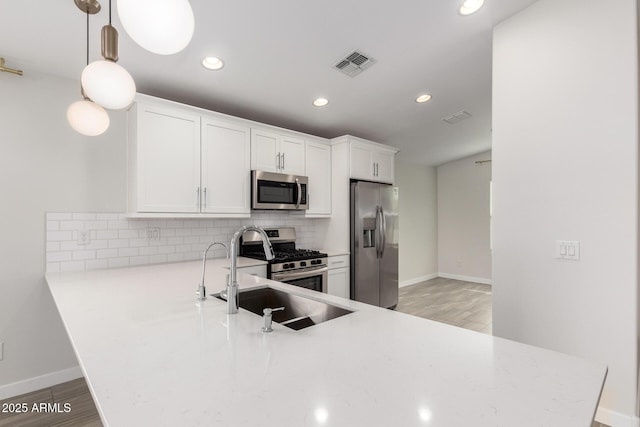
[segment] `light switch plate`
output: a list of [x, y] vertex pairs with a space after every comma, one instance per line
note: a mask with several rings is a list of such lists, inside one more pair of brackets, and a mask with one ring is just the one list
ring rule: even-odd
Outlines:
[[580, 258], [580, 241], [569, 241], [557, 240], [556, 243], [556, 259], [579, 260]]

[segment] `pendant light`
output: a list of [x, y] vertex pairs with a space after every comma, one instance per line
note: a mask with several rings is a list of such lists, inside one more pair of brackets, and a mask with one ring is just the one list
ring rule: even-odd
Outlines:
[[81, 78], [82, 86], [89, 97], [95, 102], [108, 109], [122, 109], [128, 107], [132, 102], [135, 96], [136, 90], [135, 82], [129, 73], [121, 66], [116, 63], [118, 59], [118, 32], [111, 24], [111, 0], [109, 0], [109, 24], [104, 26], [101, 33], [102, 51], [103, 60], [94, 61], [83, 70]]
[[156, 54], [167, 55], [173, 54], [182, 50], [189, 44], [194, 32], [194, 17], [192, 8], [188, 0], [117, 0], [118, 13], [123, 26], [128, 35], [139, 45], [145, 49]]
[[[81, 87], [82, 100], [74, 102], [67, 110], [67, 119], [72, 128], [81, 134], [88, 136], [96, 136], [105, 132], [109, 126], [110, 122], [108, 114], [101, 106], [96, 104], [89, 99]], [[82, 11], [86, 13], [87, 55], [86, 63], [89, 64], [89, 15], [97, 13], [100, 9], [99, 3], [94, 0], [75, 0], [76, 4]]]

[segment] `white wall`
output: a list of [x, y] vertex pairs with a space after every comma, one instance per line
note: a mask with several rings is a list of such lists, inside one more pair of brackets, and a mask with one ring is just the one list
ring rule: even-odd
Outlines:
[[491, 152], [489, 151], [441, 165], [437, 168], [438, 220], [438, 271], [440, 276], [491, 284], [490, 216], [489, 207], [491, 172], [491, 163], [475, 164], [476, 161], [491, 160]]
[[[638, 88], [636, 0], [540, 0], [529, 8], [499, 25], [494, 32], [493, 93], [493, 327], [495, 335], [583, 357], [610, 366], [598, 416], [599, 420], [614, 426], [640, 425], [637, 415], [638, 263]], [[581, 261], [555, 259], [555, 243], [557, 239], [581, 241]]]
[[2, 199], [0, 206], [0, 272], [0, 341], [4, 341], [4, 359], [0, 364], [0, 386], [74, 367], [77, 363], [57, 312], [43, 279], [45, 260], [45, 211], [124, 211], [126, 186], [124, 112], [111, 113], [111, 128], [101, 136], [92, 138], [80, 136], [70, 128], [66, 120], [66, 109], [73, 102], [80, 99], [78, 82], [25, 71], [24, 77], [1, 73], [0, 79], [0, 192]]
[[396, 161], [395, 169], [396, 173], [395, 185], [399, 187], [399, 216], [400, 220], [399, 261], [399, 276], [400, 286], [413, 284], [435, 277], [437, 273], [437, 201], [436, 168], [427, 166], [410, 164], [406, 162]]

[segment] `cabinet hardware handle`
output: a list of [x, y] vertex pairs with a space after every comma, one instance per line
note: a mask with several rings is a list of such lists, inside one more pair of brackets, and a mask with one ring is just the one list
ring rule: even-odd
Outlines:
[[204, 187], [204, 202], [203, 207], [206, 207], [207, 205], [207, 187]]
[[283, 152], [281, 155], [282, 161], [282, 165], [281, 169], [284, 170], [285, 168], [285, 155]]
[[197, 206], [200, 207], [200, 187], [197, 187], [196, 191], [197, 195]]
[[345, 261], [343, 260], [339, 260], [341, 261], [332, 261], [331, 264], [336, 264], [345, 263]]
[[280, 168], [280, 153], [277, 153], [276, 158], [276, 169], [279, 170]]

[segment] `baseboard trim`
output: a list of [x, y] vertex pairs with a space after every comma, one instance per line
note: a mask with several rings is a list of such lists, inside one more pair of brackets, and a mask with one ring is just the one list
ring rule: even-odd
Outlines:
[[601, 407], [599, 407], [596, 413], [595, 420], [606, 425], [614, 427], [640, 427], [640, 418], [634, 416], [630, 416], [617, 412]]
[[399, 285], [400, 288], [413, 285], [422, 282], [433, 279], [438, 277], [438, 276], [437, 272], [432, 274], [418, 277], [400, 282]]
[[82, 372], [79, 366], [58, 371], [16, 382], [1, 386], [0, 387], [0, 400], [2, 400], [28, 393], [80, 378], [83, 376]]
[[438, 277], [458, 280], [477, 283], [482, 284], [492, 285], [492, 279], [483, 278], [460, 275], [455, 274], [451, 274], [439, 272]]

